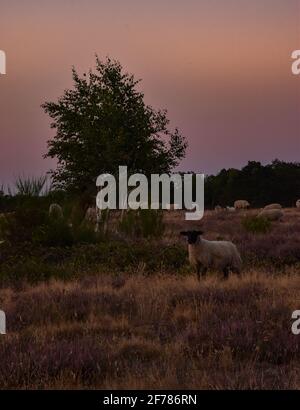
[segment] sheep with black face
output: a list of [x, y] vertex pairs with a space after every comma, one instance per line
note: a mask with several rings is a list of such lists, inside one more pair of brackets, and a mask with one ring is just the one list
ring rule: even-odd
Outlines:
[[196, 270], [199, 281], [201, 276], [205, 276], [208, 269], [222, 271], [225, 279], [227, 279], [230, 271], [235, 273], [240, 274], [242, 264], [242, 260], [236, 246], [231, 241], [209, 241], [202, 238], [203, 231], [191, 230], [193, 231], [184, 231], [179, 234], [187, 237], [188, 244], [189, 262]]

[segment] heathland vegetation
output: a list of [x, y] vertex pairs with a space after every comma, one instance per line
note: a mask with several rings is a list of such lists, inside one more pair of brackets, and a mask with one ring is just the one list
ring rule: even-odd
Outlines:
[[0, 303], [7, 316], [7, 336], [0, 336], [1, 367], [0, 386], [8, 388], [273, 388], [300, 388], [299, 338], [291, 333], [291, 313], [299, 307], [300, 276], [300, 212], [295, 209], [286, 209], [283, 221], [273, 223], [263, 232], [249, 230], [244, 214], [250, 219], [256, 214], [255, 210], [234, 213], [207, 211], [199, 226], [205, 233], [205, 238], [231, 240], [238, 246], [244, 262], [241, 279], [233, 275], [225, 283], [217, 272], [208, 272], [206, 279], [198, 282], [195, 273], [188, 264], [186, 244], [178, 234], [186, 225], [182, 211], [166, 211], [160, 215], [164, 223], [159, 234], [146, 236], [136, 228], [123, 231], [118, 227], [120, 215], [116, 212], [105, 235], [77, 224], [71, 227], [62, 221], [58, 225], [42, 219], [37, 222], [37, 208], [31, 215], [32, 224], [26, 223], [17, 211], [20, 231], [8, 222], [5, 240], [0, 246]]

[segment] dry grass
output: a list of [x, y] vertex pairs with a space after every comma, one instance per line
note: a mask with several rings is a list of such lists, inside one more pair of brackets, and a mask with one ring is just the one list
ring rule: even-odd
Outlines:
[[[245, 232], [240, 222], [244, 212], [234, 214], [207, 212], [204, 219], [195, 225], [184, 221], [183, 212], [166, 213], [165, 220], [167, 227], [165, 237], [153, 244], [129, 243], [130, 255], [110, 248], [93, 246], [74, 250], [84, 254], [83, 263], [87, 264], [91, 258], [96, 260], [79, 276], [72, 276], [74, 280], [51, 280], [34, 286], [22, 281], [16, 286], [1, 285], [0, 294], [0, 306], [7, 314], [7, 336], [0, 336], [0, 388], [33, 388], [182, 389], [186, 388], [207, 389], [300, 389], [300, 338], [291, 333], [291, 313], [300, 307], [300, 212], [288, 208], [282, 221], [272, 224], [272, 230], [265, 234], [255, 235]], [[181, 228], [202, 227], [208, 239], [231, 239], [238, 245], [246, 264], [242, 279], [233, 276], [225, 283], [219, 275], [212, 273], [200, 284], [184, 265], [180, 270], [169, 266], [176, 266], [173, 253], [162, 263], [151, 263], [159, 253], [171, 244], [186, 246], [178, 234]], [[45, 259], [57, 264], [55, 269], [62, 270], [64, 257], [72, 250], [49, 249]], [[258, 212], [248, 211], [247, 216]]]
[[0, 388], [146, 388], [249, 389], [300, 388], [300, 340], [291, 333], [291, 312], [299, 307], [300, 277], [293, 273], [280, 277], [267, 276], [264, 272], [249, 272], [240, 279], [233, 277], [225, 283], [213, 275], [199, 284], [194, 277], [177, 278], [172, 275], [138, 276], [123, 276], [118, 278], [108, 275], [97, 277], [88, 277], [80, 281], [64, 283], [58, 281], [26, 288], [18, 292], [8, 289], [1, 291], [1, 304], [7, 315], [8, 335], [0, 337], [0, 349], [1, 361]]

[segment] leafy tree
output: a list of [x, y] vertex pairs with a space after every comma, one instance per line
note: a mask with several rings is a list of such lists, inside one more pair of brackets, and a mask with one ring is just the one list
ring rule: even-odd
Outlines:
[[74, 88], [65, 90], [63, 96], [56, 102], [46, 102], [42, 106], [45, 111], [53, 120], [51, 127], [57, 131], [55, 137], [48, 141], [48, 151], [45, 157], [57, 158], [58, 163], [56, 169], [51, 171], [54, 186], [78, 192], [95, 192], [95, 180], [99, 174], [106, 173], [117, 175], [119, 165], [127, 165], [129, 173], [142, 172], [148, 175], [152, 173], [169, 173], [180, 161], [184, 157], [187, 145], [185, 138], [179, 134], [178, 128], [173, 132], [168, 129], [169, 121], [164, 110], [155, 110], [144, 102], [144, 94], [136, 89], [139, 82], [135, 80], [133, 75], [123, 72], [121, 64], [108, 58], [103, 62], [96, 57], [96, 70], [80, 77], [73, 67], [73, 73]]

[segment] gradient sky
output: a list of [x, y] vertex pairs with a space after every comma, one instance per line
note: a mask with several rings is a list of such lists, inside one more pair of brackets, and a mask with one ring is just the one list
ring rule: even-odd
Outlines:
[[73, 64], [81, 72], [93, 67], [95, 52], [101, 59], [108, 55], [119, 60], [127, 70], [143, 80], [141, 84], [147, 102], [157, 108], [167, 108], [172, 126], [178, 126], [190, 143], [186, 158], [180, 165], [180, 170], [193, 170], [206, 173], [214, 173], [225, 167], [241, 167], [249, 160], [268, 162], [275, 158], [300, 162], [300, 78], [291, 74], [291, 51], [300, 48], [300, 0], [96, 0], [24, 0], [0, 0], [0, 48], [7, 53], [7, 76], [0, 76], [0, 184], [11, 182], [18, 174], [39, 175], [53, 166], [53, 161], [41, 159], [46, 150], [46, 141], [54, 132], [49, 127], [50, 120], [39, 106], [45, 101], [54, 100], [61, 95], [64, 89], [71, 86], [71, 68]]

